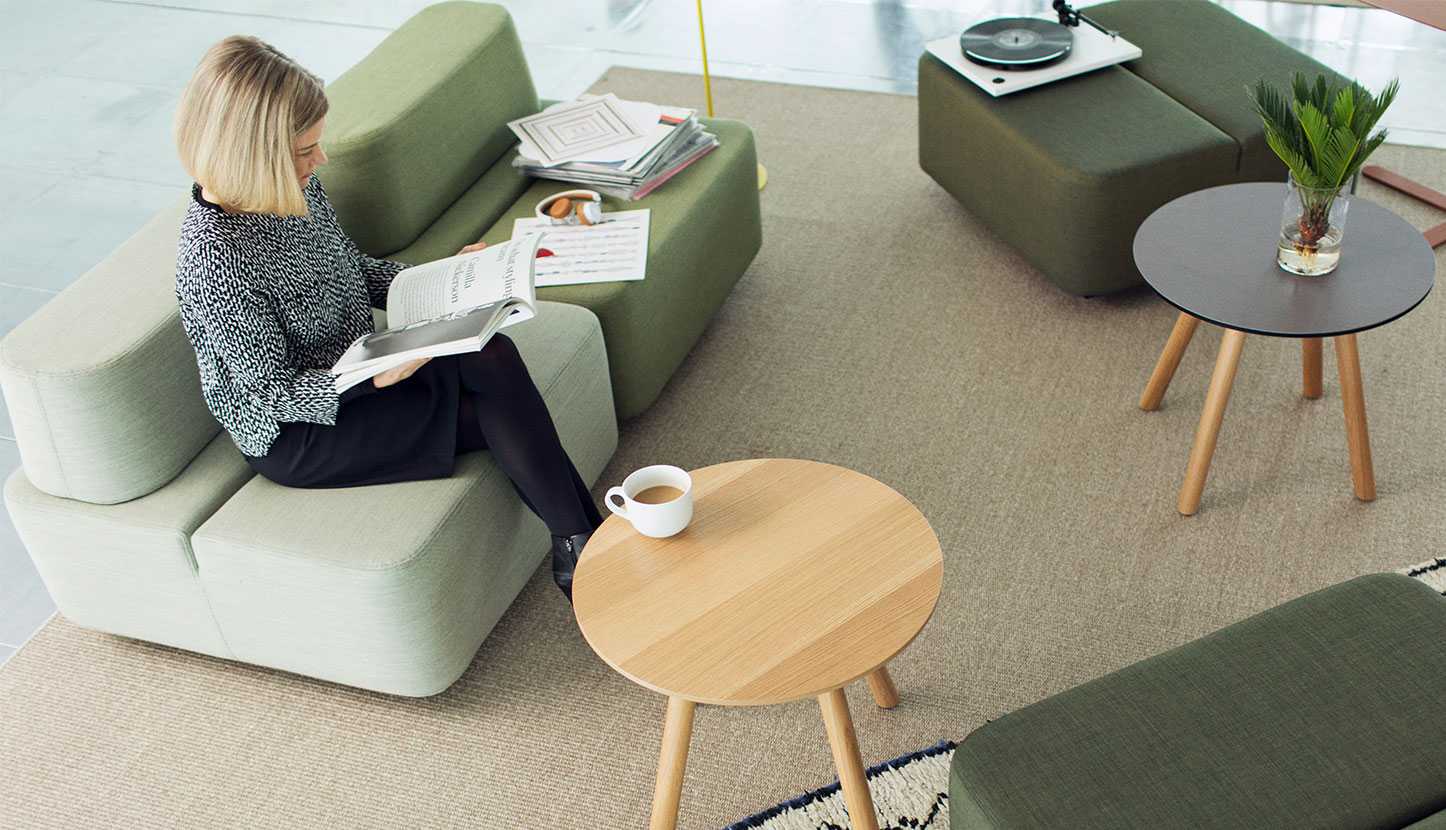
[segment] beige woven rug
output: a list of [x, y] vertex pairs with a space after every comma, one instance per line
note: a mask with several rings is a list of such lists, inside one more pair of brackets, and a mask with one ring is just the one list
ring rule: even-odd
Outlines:
[[[1298, 346], [1288, 341], [1249, 339], [1200, 515], [1185, 520], [1173, 506], [1219, 335], [1202, 327], [1160, 412], [1142, 414], [1134, 404], [1175, 315], [1148, 292], [1090, 302], [1055, 291], [917, 169], [914, 98], [721, 80], [714, 87], [719, 112], [753, 123], [767, 170], [764, 250], [656, 407], [627, 426], [605, 484], [650, 461], [693, 467], [750, 456], [799, 456], [847, 465], [883, 480], [914, 500], [934, 525], [947, 556], [944, 593], [932, 623], [892, 667], [904, 700], [893, 712], [876, 710], [864, 687], [849, 690], [863, 756], [868, 765], [966, 734], [989, 718], [1188, 640], [1281, 601], [1361, 573], [1395, 569], [1440, 555], [1446, 504], [1446, 304], [1434, 296], [1406, 318], [1360, 338], [1380, 500], [1363, 505], [1352, 498], [1338, 385], [1329, 358], [1325, 399], [1300, 399]], [[29, 828], [286, 827], [632, 828], [645, 825], [664, 701], [613, 673], [589, 651], [546, 573], [540, 571], [456, 686], [431, 700], [397, 699], [85, 631], [57, 618], [0, 671], [0, 825]], [[816, 705], [803, 702], [764, 709], [700, 708], [684, 791], [682, 827], [716, 829], [835, 777]], [[598, 86], [630, 97], [702, 106], [698, 78], [614, 69]], [[1386, 146], [1376, 159], [1446, 191], [1446, 153]], [[1365, 192], [1423, 226], [1446, 218], [1368, 183]]]

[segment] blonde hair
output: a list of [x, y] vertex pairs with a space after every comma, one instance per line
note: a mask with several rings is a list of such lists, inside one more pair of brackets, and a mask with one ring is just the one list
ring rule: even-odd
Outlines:
[[322, 80], [273, 47], [254, 37], [230, 36], [208, 49], [182, 96], [174, 121], [174, 133], [180, 160], [186, 171], [224, 206], [237, 211], [297, 216], [308, 212], [293, 160], [295, 137], [313, 127], [328, 111]]

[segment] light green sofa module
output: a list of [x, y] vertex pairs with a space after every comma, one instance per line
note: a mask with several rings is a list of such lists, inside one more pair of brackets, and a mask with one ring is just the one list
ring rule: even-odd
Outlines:
[[19, 535], [54, 601], [67, 619], [84, 627], [227, 658], [232, 657], [198, 579], [191, 534], [254, 475], [227, 434], [214, 434], [208, 444], [172, 481], [152, 492], [119, 504], [99, 504], [51, 495], [32, 483], [25, 466], [11, 475], [4, 485], [4, 501]]
[[[237, 659], [356, 686], [419, 697], [443, 691], [464, 671], [478, 647], [532, 575], [548, 547], [546, 526], [519, 501], [508, 479], [485, 452], [463, 456], [451, 478], [363, 487], [298, 492], [258, 477], [252, 478], [194, 533], [193, 542], [201, 582], [230, 650]], [[509, 329], [555, 419], [562, 441], [586, 482], [595, 481], [617, 446], [602, 333], [593, 314], [577, 306], [543, 302], [537, 318]]]
[[[542, 196], [570, 188], [564, 183], [531, 181], [512, 168], [514, 137], [505, 122], [540, 109], [513, 23], [500, 7], [467, 2], [449, 2], [426, 8], [392, 34], [369, 56], [327, 90], [332, 106], [325, 140], [332, 161], [318, 172], [331, 195], [358, 194], [337, 209], [342, 223], [368, 253], [411, 263], [435, 261], [482, 237], [491, 243], [511, 237], [513, 217], [528, 216]], [[637, 282], [543, 288], [539, 298], [581, 305], [595, 311], [604, 330], [618, 415], [631, 418], [653, 403], [760, 249], [761, 221], [752, 130], [738, 121], [705, 120], [722, 145], [645, 198], [632, 203], [606, 198], [605, 210], [652, 209], [647, 279]], [[487, 43], [477, 58], [456, 57], [459, 32]], [[431, 158], [438, 142], [481, 148], [441, 160]]]
[[[0, 340], [0, 374], [23, 464], [5, 483], [4, 498], [21, 538], [64, 616], [87, 627], [394, 694], [427, 696], [445, 688], [467, 667], [478, 646], [546, 555], [549, 533], [525, 508], [487, 452], [469, 454], [448, 479], [335, 490], [288, 489], [256, 477], [204, 406], [193, 352], [180, 325], [174, 286], [177, 235], [187, 199], [158, 215], [112, 255]], [[334, 112], [343, 140], [334, 155], [337, 168], [370, 171], [366, 181], [328, 183], [338, 212], [358, 217], [382, 202], [397, 208], [397, 220], [363, 230], [393, 242], [422, 233], [494, 166], [498, 146], [475, 128], [475, 111], [449, 105], [425, 133], [406, 118], [362, 134], [348, 132], [345, 106]], [[617, 426], [605, 345], [597, 316], [582, 307], [543, 302], [537, 319], [509, 329], [543, 395], [564, 443], [586, 481], [593, 482], [616, 448]], [[439, 13], [450, 21], [446, 37], [433, 37], [427, 63], [402, 79], [382, 72], [366, 103], [378, 111], [425, 112], [432, 96], [456, 104], [478, 83], [468, 72], [493, 65], [491, 54], [520, 55], [508, 17], [495, 7], [448, 3]], [[494, 196], [498, 213], [516, 199], [526, 183], [513, 174]], [[530, 109], [537, 107], [526, 75], [510, 79]], [[480, 15], [472, 26], [446, 15]], [[405, 181], [410, 203], [394, 204]], [[414, 95], [428, 99], [409, 103], [387, 97]], [[426, 169], [409, 167], [423, 150]], [[365, 66], [348, 77], [368, 78]]]
[[1446, 817], [1446, 720], [1441, 717], [1442, 690], [1446, 688], [1446, 599], [1419, 581], [1397, 574], [1376, 574], [1329, 587], [1268, 610], [1205, 637], [1001, 717], [976, 730], [957, 747], [951, 767], [950, 810], [953, 830], [1010, 830], [1032, 828], [1139, 830], [1266, 828], [1439, 828]]

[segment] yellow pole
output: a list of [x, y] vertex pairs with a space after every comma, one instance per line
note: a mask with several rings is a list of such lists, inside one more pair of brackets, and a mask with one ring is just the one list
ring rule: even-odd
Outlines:
[[704, 20], [702, 0], [696, 0], [698, 17], [705, 89], [708, 117], [714, 117], [715, 113], [711, 91], [711, 86], [706, 45], [706, 38], [704, 30]]
[[[699, 26], [706, 103], [708, 117], [714, 117], [715, 113], [711, 89], [711, 79], [708, 64], [702, 0], [696, 0], [696, 4]], [[758, 187], [760, 191], [767, 185], [767, 170], [760, 162], [757, 167]]]

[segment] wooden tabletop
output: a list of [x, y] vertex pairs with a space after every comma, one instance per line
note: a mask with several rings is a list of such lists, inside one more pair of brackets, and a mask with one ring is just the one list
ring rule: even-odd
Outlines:
[[574, 578], [574, 605], [581, 631], [594, 650], [617, 671], [649, 689], [697, 702], [727, 705], [760, 705], [811, 697], [839, 688], [883, 665], [913, 640], [931, 616], [940, 592], [943, 554], [926, 518], [902, 495], [870, 477], [838, 466], [802, 460], [768, 459], [731, 462], [693, 471], [694, 517], [688, 528], [672, 538], [656, 539], [641, 536], [621, 517], [611, 516], [586, 545]]

